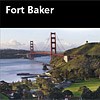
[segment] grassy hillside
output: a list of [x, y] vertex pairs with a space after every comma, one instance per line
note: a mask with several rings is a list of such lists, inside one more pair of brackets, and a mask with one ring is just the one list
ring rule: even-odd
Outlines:
[[90, 90], [95, 91], [100, 85], [100, 79], [89, 79], [91, 80], [83, 81], [82, 81], [78, 83], [74, 83], [69, 87], [64, 89], [64, 90], [68, 90], [73, 91], [75, 97], [76, 96], [80, 96], [82, 92], [82, 91], [79, 90], [79, 88], [83, 86], [87, 86]]
[[77, 48], [71, 49], [64, 52], [65, 55], [86, 55], [84, 54], [91, 55], [100, 55], [100, 43], [88, 43], [86, 44], [85, 44]]
[[60, 72], [59, 74], [63, 75], [64, 78], [71, 79], [79, 78], [79, 79], [81, 78], [82, 79], [94, 77], [98, 77], [99, 76], [100, 78], [100, 43], [87, 43], [89, 44], [85, 44], [77, 48], [71, 49], [64, 52], [64, 56], [65, 55], [71, 56], [76, 55], [73, 59], [68, 61], [67, 63], [61, 58], [57, 57], [53, 57], [53, 59], [51, 61], [51, 65], [53, 65], [53, 67], [55, 70], [59, 70]]

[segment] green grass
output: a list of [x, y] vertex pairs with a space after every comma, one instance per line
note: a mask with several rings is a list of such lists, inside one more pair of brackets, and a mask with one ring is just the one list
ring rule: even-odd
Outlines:
[[95, 91], [100, 85], [100, 79], [88, 79], [90, 80], [79, 82], [81, 83], [73, 83], [70, 87], [63, 89], [66, 90], [71, 90], [73, 93], [75, 97], [76, 95], [76, 97], [81, 95], [81, 91], [78, 91], [80, 87], [85, 86], [87, 86], [90, 90]]
[[9, 100], [9, 98], [3, 94], [1, 92], [0, 94], [0, 100]]

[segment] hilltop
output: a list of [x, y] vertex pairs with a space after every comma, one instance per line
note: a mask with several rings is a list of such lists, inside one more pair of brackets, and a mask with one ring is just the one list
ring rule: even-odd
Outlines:
[[[75, 55], [75, 56], [71, 61], [70, 59], [67, 63], [62, 59], [57, 57], [53, 57], [53, 59], [51, 61], [51, 65], [53, 66], [53, 70], [51, 72], [54, 77], [58, 78], [59, 74], [61, 78], [59, 80], [60, 82], [62, 78], [65, 79], [65, 78], [68, 79], [85, 79], [85, 80], [92, 77], [99, 77], [100, 79], [100, 43], [88, 43], [86, 44], [85, 44], [76, 48], [70, 49], [71, 50], [66, 50], [64, 53], [64, 55], [71, 56]], [[56, 74], [56, 75], [54, 74], [55, 72]], [[58, 73], [58, 77], [57, 75]]]
[[76, 48], [71, 49], [64, 52], [64, 55], [100, 55], [100, 43], [87, 43], [83, 45]]

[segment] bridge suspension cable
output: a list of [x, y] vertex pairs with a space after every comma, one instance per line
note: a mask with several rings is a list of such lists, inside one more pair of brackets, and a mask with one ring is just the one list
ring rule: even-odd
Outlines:
[[58, 50], [60, 53], [61, 49], [57, 43], [57, 50], [58, 48], [57, 52]]
[[61, 47], [64, 51], [65, 49], [58, 37], [57, 35], [57, 39], [60, 44]]
[[36, 44], [34, 44], [35, 48], [34, 47], [35, 50], [33, 51], [39, 51], [39, 49], [38, 49]]
[[42, 50], [47, 50], [49, 46], [49, 44], [50, 38], [47, 38], [45, 44], [44, 42], [44, 46], [42, 46]]

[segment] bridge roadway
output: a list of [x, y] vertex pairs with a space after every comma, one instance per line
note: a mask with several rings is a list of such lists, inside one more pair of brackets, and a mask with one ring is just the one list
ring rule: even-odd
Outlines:
[[33, 54], [33, 55], [37, 54], [48, 55], [55, 56], [64, 57], [64, 55], [60, 53], [55, 53], [57, 54], [54, 53], [42, 51], [38, 51], [40, 52], [31, 52], [28, 54]]

